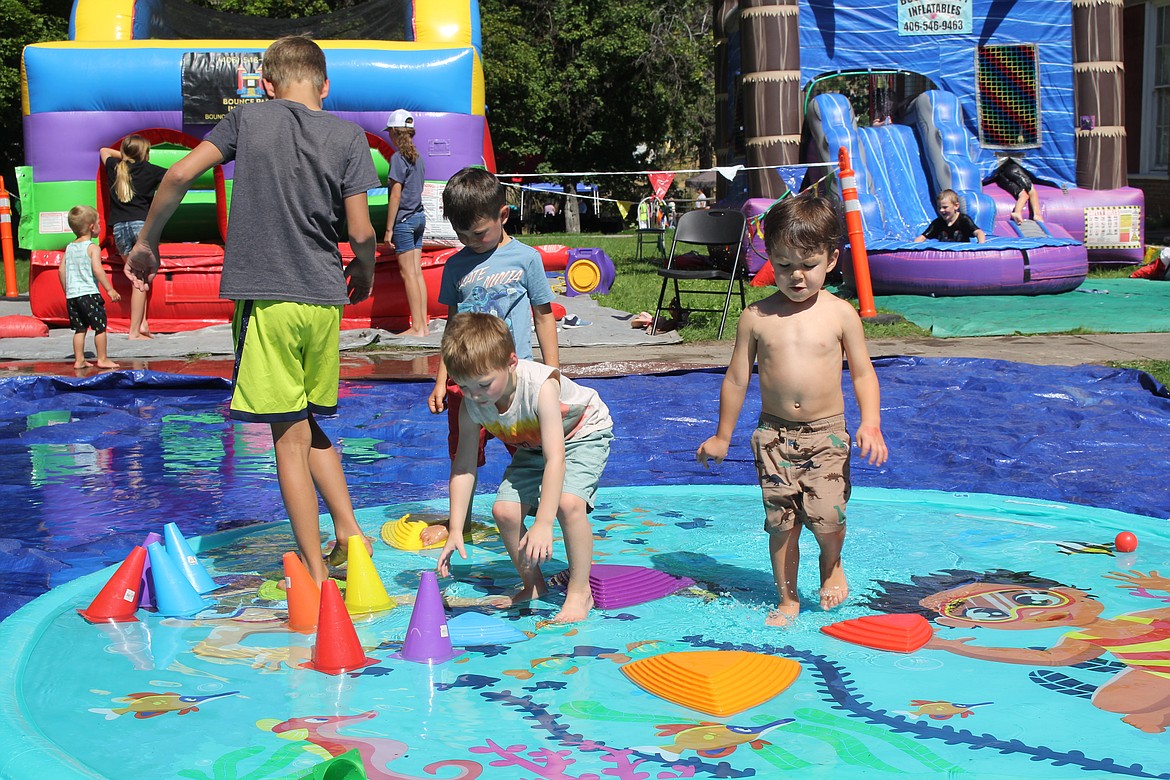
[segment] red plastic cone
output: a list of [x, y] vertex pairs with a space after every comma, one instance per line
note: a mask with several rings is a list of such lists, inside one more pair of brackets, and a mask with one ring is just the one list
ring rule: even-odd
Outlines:
[[351, 619], [335, 582], [328, 580], [321, 585], [321, 597], [316, 640], [312, 653], [312, 659], [303, 666], [327, 674], [337, 675], [377, 663], [377, 659], [365, 656]]
[[288, 629], [300, 633], [312, 633], [316, 628], [320, 610], [321, 590], [295, 551], [283, 554], [283, 564], [288, 605]]
[[141, 591], [141, 580], [146, 557], [146, 549], [140, 546], [135, 546], [86, 610], [77, 610], [81, 616], [91, 623], [106, 622], [134, 622], [138, 620], [134, 614], [137, 608]]

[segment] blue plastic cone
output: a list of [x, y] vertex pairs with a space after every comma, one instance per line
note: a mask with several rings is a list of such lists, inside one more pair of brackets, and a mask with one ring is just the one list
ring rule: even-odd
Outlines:
[[149, 545], [148, 550], [151, 563], [157, 609], [159, 614], [168, 617], [190, 617], [212, 604], [213, 600], [203, 598], [195, 589], [179, 569], [161, 543], [156, 542]]
[[167, 524], [164, 528], [166, 543], [166, 550], [178, 568], [199, 594], [206, 594], [220, 587], [213, 580], [193, 552], [176, 524], [172, 522]]
[[420, 582], [402, 650], [392, 657], [413, 662], [433, 664], [442, 663], [463, 654], [460, 650], [453, 649], [441, 596], [438, 588], [436, 571], [430, 570], [422, 573]]
[[[147, 609], [154, 609], [156, 606], [154, 596], [153, 580], [151, 576], [151, 566], [148, 556], [144, 564], [140, 594], [139, 607]], [[163, 537], [155, 532], [150, 532], [141, 546], [148, 549], [150, 544], [163, 541]]]

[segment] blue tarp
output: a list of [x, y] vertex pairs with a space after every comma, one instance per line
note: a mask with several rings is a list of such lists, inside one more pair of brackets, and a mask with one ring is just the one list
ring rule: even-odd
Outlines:
[[[171, 520], [188, 536], [285, 518], [273, 467], [267, 426], [232, 424], [227, 418], [228, 384], [222, 380], [125, 370], [83, 379], [28, 377], [0, 381], [0, 399], [8, 413], [0, 428], [0, 494], [7, 508], [0, 523], [0, 618], [51, 586], [122, 560], [130, 547]], [[1006, 494], [1098, 506], [1163, 518], [1170, 517], [1170, 483], [1166, 478], [1170, 432], [1170, 394], [1143, 372], [1101, 367], [1047, 367], [987, 360], [891, 358], [876, 361], [882, 388], [882, 424], [892, 457], [880, 470], [854, 461], [855, 485]], [[756, 484], [748, 442], [759, 407], [758, 390], [752, 386], [727, 461], [707, 472], [694, 461], [695, 448], [715, 430], [722, 371], [696, 371], [675, 374], [580, 380], [598, 390], [614, 414], [616, 439], [602, 486], [650, 484]], [[347, 382], [342, 385], [341, 416], [321, 423], [341, 449], [355, 506], [364, 507], [446, 495], [446, 419], [425, 410], [431, 383]], [[479, 491], [494, 490], [508, 458], [496, 442], [481, 473]], [[855, 427], [858, 412], [850, 399], [846, 417]], [[846, 399], [853, 396], [845, 376]]]

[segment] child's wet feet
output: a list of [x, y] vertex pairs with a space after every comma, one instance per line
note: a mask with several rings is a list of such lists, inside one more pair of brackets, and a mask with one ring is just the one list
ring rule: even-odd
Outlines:
[[842, 572], [839, 571], [823, 582], [820, 591], [820, 604], [822, 609], [831, 610], [843, 603], [849, 597], [849, 589]]
[[568, 594], [561, 609], [550, 622], [554, 624], [568, 624], [580, 622], [586, 620], [590, 611], [595, 603], [591, 593], [580, 595]]
[[542, 598], [547, 594], [548, 590], [542, 581], [539, 585], [523, 585], [511, 594], [485, 597], [482, 602], [499, 609], [504, 609], [525, 604], [530, 601]]
[[796, 620], [799, 614], [800, 609], [799, 604], [782, 604], [770, 612], [765, 620], [765, 625], [772, 627], [786, 627], [793, 624]]
[[[344, 544], [338, 539], [325, 557], [324, 555], [327, 566], [334, 568], [340, 567], [346, 565], [348, 561], [348, 541]], [[372, 537], [362, 536], [368, 553], [372, 556], [373, 552]]]

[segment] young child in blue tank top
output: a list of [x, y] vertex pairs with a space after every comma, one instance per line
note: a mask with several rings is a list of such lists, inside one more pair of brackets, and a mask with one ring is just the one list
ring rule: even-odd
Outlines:
[[[437, 572], [446, 577], [455, 551], [466, 560], [462, 535], [476, 484], [478, 431], [485, 429], [510, 447], [514, 455], [502, 478], [492, 512], [502, 540], [521, 579], [520, 588], [510, 597], [498, 600], [494, 606], [505, 607], [543, 597], [548, 589], [539, 566], [551, 558], [554, 518], [560, 523], [570, 571], [564, 603], [552, 622], [567, 623], [585, 620], [593, 602], [589, 582], [593, 542], [589, 520], [601, 474], [606, 464], [613, 435], [609, 411], [596, 392], [561, 375], [558, 369], [517, 357], [514, 342], [505, 321], [491, 314], [466, 312], [450, 318], [442, 340], [442, 357], [451, 377], [464, 393], [459, 413], [459, 439], [450, 476], [450, 532], [437, 564]], [[535, 515], [529, 526], [524, 525], [527, 515]]]
[[65, 294], [71, 327], [73, 331], [74, 369], [93, 367], [85, 358], [84, 348], [87, 329], [93, 328], [97, 367], [107, 369], [117, 368], [118, 364], [107, 357], [107, 320], [104, 302], [97, 285], [105, 289], [113, 302], [121, 301], [121, 296], [113, 287], [102, 266], [100, 250], [93, 240], [99, 229], [99, 219], [96, 210], [89, 206], [80, 205], [72, 208], [67, 216], [68, 224], [75, 234], [76, 240], [67, 245], [64, 257], [59, 267], [59, 277]]

